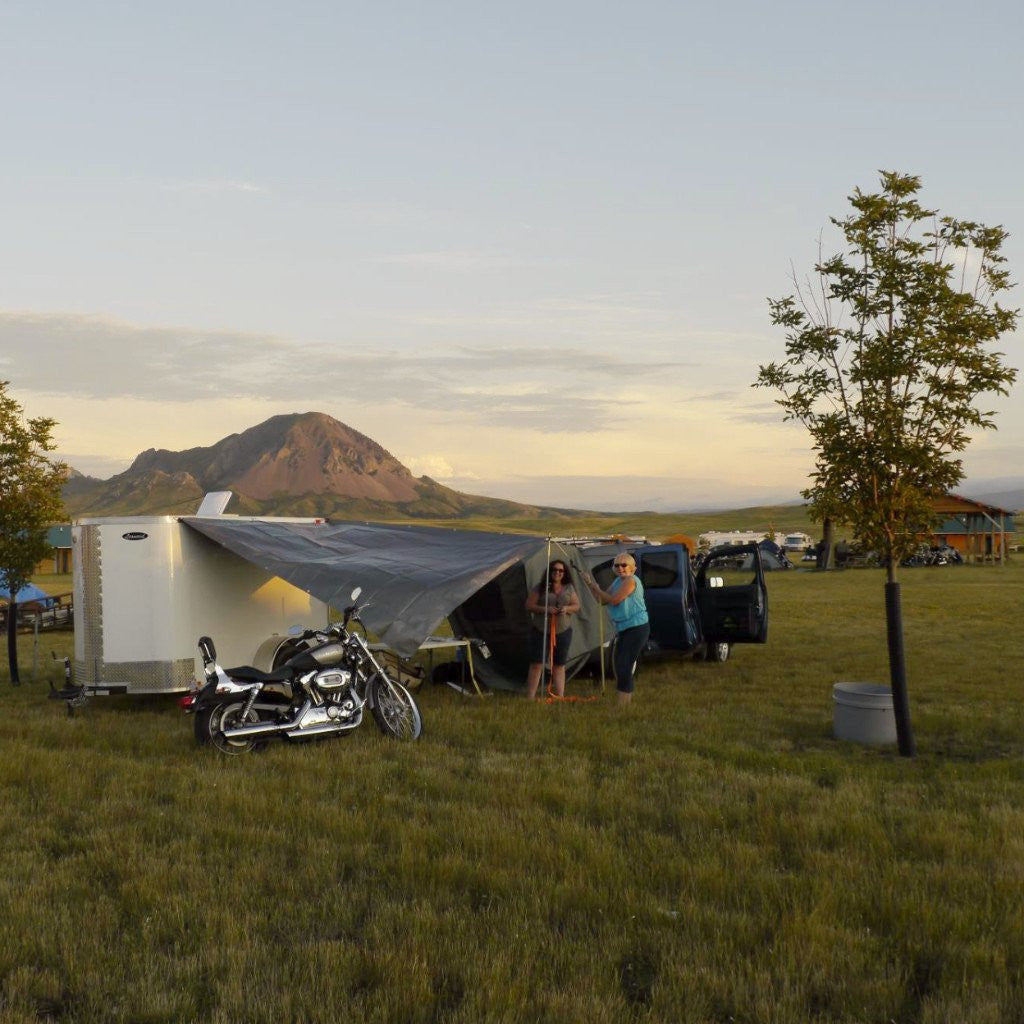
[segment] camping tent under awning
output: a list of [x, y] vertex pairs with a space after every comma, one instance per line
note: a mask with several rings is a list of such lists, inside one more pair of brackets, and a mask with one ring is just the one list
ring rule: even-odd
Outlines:
[[183, 523], [235, 554], [336, 608], [348, 606], [353, 588], [361, 587], [361, 617], [372, 631], [400, 655], [409, 657], [446, 616], [502, 572], [547, 548], [546, 538], [416, 526], [362, 523], [313, 524], [210, 517], [182, 517]]

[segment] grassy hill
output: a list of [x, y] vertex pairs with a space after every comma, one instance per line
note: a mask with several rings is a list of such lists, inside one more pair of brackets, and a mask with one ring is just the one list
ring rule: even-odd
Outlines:
[[[586, 682], [569, 688], [595, 702], [544, 706], [504, 696], [468, 700], [441, 686], [423, 689], [424, 739], [407, 747], [385, 742], [369, 725], [343, 741], [270, 748], [261, 755], [229, 761], [193, 746], [189, 721], [170, 700], [97, 698], [73, 719], [47, 698], [43, 678], [12, 689], [0, 670], [0, 787], [5, 827], [0, 834], [0, 1018], [13, 1021], [213, 1021], [524, 1022], [965, 1022], [991, 1024], [1024, 1020], [1024, 921], [1019, 908], [1024, 856], [1024, 640], [1017, 611], [1024, 606], [1024, 563], [1005, 567], [920, 568], [903, 573], [911, 702], [920, 753], [915, 761], [832, 739], [830, 689], [840, 680], [886, 681], [882, 572], [771, 574], [772, 632], [768, 646], [740, 648], [724, 666], [683, 661], [643, 666], [634, 703], [625, 715]], [[30, 675], [32, 636], [21, 637], [23, 670]]]
[[[708, 530], [746, 530], [786, 532], [801, 531], [819, 537], [821, 527], [810, 522], [804, 505], [783, 505], [673, 514], [646, 512], [605, 513], [515, 505], [498, 499], [471, 499], [461, 514], [454, 515], [450, 503], [434, 511], [427, 500], [404, 509], [378, 501], [332, 501], [316, 495], [299, 500], [292, 498], [257, 503], [236, 495], [229, 506], [230, 515], [271, 515], [328, 516], [335, 520], [415, 523], [451, 528], [561, 536], [598, 536], [622, 534], [660, 540], [679, 532], [695, 538]], [[193, 515], [200, 502], [198, 496], [159, 504], [149, 511], [122, 513], [112, 508], [97, 508], [81, 501], [68, 503], [72, 515], [162, 514]]]
[[748, 530], [786, 532], [803, 531], [815, 536], [820, 533], [820, 527], [810, 522], [804, 506], [781, 505], [675, 514], [646, 512], [624, 513], [605, 513], [569, 511], [516, 516], [469, 516], [454, 523], [450, 520], [424, 520], [426, 524], [547, 535], [606, 535], [619, 533], [659, 540], [677, 533], [684, 533], [696, 539], [699, 534], [711, 530]]

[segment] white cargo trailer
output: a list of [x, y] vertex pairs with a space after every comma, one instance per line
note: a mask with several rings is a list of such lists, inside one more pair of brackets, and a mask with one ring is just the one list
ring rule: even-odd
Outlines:
[[[186, 691], [203, 675], [196, 644], [200, 635], [212, 635], [223, 664], [252, 664], [269, 669], [278, 646], [288, 641], [287, 629], [293, 625], [314, 626], [326, 624], [329, 610], [323, 602], [225, 549], [172, 516], [84, 518], [71, 529], [74, 560], [75, 682], [96, 693], [170, 693]], [[319, 523], [324, 520], [228, 516], [249, 521]], [[219, 514], [218, 503], [207, 498], [197, 515]]]

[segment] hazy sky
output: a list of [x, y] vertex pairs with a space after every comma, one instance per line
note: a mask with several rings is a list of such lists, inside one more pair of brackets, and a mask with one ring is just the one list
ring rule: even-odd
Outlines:
[[[768, 324], [766, 297], [788, 293], [790, 269], [809, 270], [830, 215], [844, 215], [852, 187], [874, 188], [879, 167], [922, 175], [925, 203], [953, 215], [1006, 225], [1013, 278], [1024, 277], [1024, 190], [1021, 186], [1024, 15], [1019, 2], [720, 3], [474, 2], [283, 3], [0, 2], [0, 373], [29, 412], [57, 417], [61, 454], [79, 470], [107, 477], [145, 448], [205, 446], [281, 412], [323, 411], [374, 438], [416, 472], [475, 493], [576, 506], [661, 509], [796, 496], [811, 462], [805, 432], [782, 424], [769, 394], [749, 388], [759, 365], [782, 355], [783, 337]], [[1024, 474], [1024, 383], [996, 406], [1000, 431], [982, 436], [968, 451], [969, 480]], [[1024, 366], [1021, 331], [1002, 345], [1012, 365]]]

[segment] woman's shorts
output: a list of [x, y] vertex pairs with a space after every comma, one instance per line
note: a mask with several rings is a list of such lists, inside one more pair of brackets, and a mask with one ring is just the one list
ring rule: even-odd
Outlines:
[[549, 654], [550, 636], [546, 636], [533, 627], [530, 631], [529, 648], [531, 663], [550, 663], [556, 666], [565, 666], [572, 637], [571, 626], [560, 633], [556, 634], [553, 660]]

